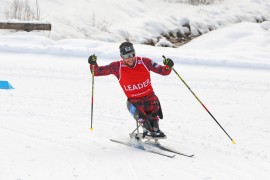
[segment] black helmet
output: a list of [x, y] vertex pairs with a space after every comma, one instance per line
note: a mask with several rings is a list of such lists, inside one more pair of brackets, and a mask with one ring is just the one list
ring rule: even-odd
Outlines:
[[120, 52], [120, 54], [123, 55], [131, 53], [135, 53], [135, 50], [132, 43], [130, 42], [124, 42], [119, 46]]

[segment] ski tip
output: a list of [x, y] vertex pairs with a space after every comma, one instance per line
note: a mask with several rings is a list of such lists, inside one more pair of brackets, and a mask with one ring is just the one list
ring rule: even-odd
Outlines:
[[232, 142], [233, 144], [237, 144], [236, 143], [233, 139]]
[[90, 131], [93, 131], [93, 128], [91, 126]]

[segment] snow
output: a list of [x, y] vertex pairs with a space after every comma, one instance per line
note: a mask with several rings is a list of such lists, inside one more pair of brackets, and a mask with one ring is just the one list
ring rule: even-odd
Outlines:
[[[210, 6], [205, 5], [195, 6], [181, 3], [177, 0], [85, 0], [67, 0], [63, 1], [57, 0], [38, 0], [40, 9], [41, 20], [50, 22], [52, 25], [52, 32], [44, 32], [44, 34], [55, 40], [70, 38], [73, 39], [89, 39], [119, 43], [127, 39], [133, 42], [141, 43], [151, 39], [155, 41], [162, 33], [166, 34], [169, 32], [184, 32], [188, 29], [182, 26], [187, 22], [190, 22], [191, 30], [193, 35], [203, 34], [208, 32], [212, 29], [217, 29], [241, 22], [261, 22], [265, 20], [270, 20], [270, 0], [215, 0], [214, 4]], [[4, 5], [0, 7], [0, 19], [6, 20], [5, 12], [10, 8], [10, 0], [0, 0], [0, 3]], [[29, 0], [29, 4], [33, 6], [33, 12], [36, 12], [35, 0]]]
[[[0, 80], [8, 81], [16, 89], [10, 90], [0, 89], [0, 179], [10, 180], [61, 179], [69, 180], [74, 179], [120, 179], [192, 179], [251, 180], [255, 179], [266, 180], [270, 179], [270, 132], [269, 128], [270, 78], [270, 54], [269, 50], [270, 36], [270, 21], [257, 24], [253, 22], [232, 23], [203, 35], [187, 44], [178, 48], [167, 48], [142, 45], [138, 41], [134, 43], [137, 55], [148, 57], [162, 65], [162, 55], [172, 58], [175, 63], [175, 69], [235, 141], [235, 146], [174, 73], [164, 77], [153, 73], [151, 74], [153, 87], [161, 102], [165, 119], [160, 122], [161, 129], [167, 134], [168, 138], [160, 143], [186, 153], [195, 153], [194, 159], [180, 156], [171, 159], [114, 143], [108, 140], [112, 138], [129, 142], [129, 133], [135, 129], [135, 123], [126, 108], [126, 98], [114, 76], [95, 77], [93, 132], [89, 130], [91, 115], [91, 76], [87, 59], [90, 54], [97, 54], [99, 65], [104, 65], [119, 59], [118, 44], [107, 39], [110, 35], [104, 36], [106, 43], [100, 39], [79, 37], [75, 32], [73, 37], [68, 34], [73, 31], [72, 26], [67, 28], [62, 38], [47, 37], [41, 32], [26, 32], [4, 33], [0, 37]], [[102, 10], [96, 0], [92, 5], [96, 12], [106, 10], [110, 13], [112, 7], [117, 7], [125, 19], [134, 14], [141, 18], [135, 20], [139, 27], [143, 25], [149, 17], [150, 12], [146, 10], [154, 1], [127, 1], [122, 1], [106, 1], [106, 5]], [[190, 11], [189, 21], [194, 16], [203, 23], [205, 16], [197, 16], [196, 12], [208, 9], [209, 14], [222, 14], [215, 6], [225, 9], [234, 1], [224, 1], [227, 5], [217, 4], [210, 6], [189, 7], [185, 12]], [[248, 8], [243, 4], [235, 7], [233, 12], [246, 16], [248, 10], [264, 12], [270, 1], [247, 1], [254, 6]], [[70, 11], [70, 25], [77, 17], [72, 13], [79, 13], [77, 9], [89, 6], [90, 0], [75, 4], [70, 1], [65, 1], [67, 7], [71, 6], [75, 8], [63, 8], [54, 14]], [[56, 10], [58, 6], [63, 5], [63, 1], [40, 1], [41, 9], [45, 3], [52, 5], [50, 10]], [[163, 11], [177, 13], [176, 7], [185, 5], [171, 3]], [[65, 28], [65, 19], [54, 21], [61, 29]], [[155, 22], [164, 23], [165, 13], [161, 12]], [[168, 27], [167, 23], [158, 26], [154, 23], [153, 34], [163, 27]], [[140, 36], [144, 30], [134, 28], [134, 37]], [[155, 1], [157, 5], [152, 7], [157, 11], [161, 9], [162, 1]], [[114, 26], [120, 26], [117, 20]], [[229, 13], [224, 18], [234, 15]], [[129, 11], [128, 7], [136, 7]], [[83, 23], [84, 17], [79, 23]]]
[[48, 24], [48, 22], [42, 21], [23, 21], [15, 19], [11, 19], [7, 20], [0, 20], [0, 23], [24, 23], [39, 24]]

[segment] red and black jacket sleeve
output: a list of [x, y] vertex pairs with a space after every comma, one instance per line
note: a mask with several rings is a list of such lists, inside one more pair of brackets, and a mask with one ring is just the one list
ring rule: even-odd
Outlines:
[[[94, 65], [94, 76], [104, 76], [112, 74], [116, 76], [119, 80], [119, 72], [120, 62], [118, 61], [114, 62], [113, 62], [108, 65], [102, 66]], [[93, 65], [90, 65], [90, 71], [92, 72]]]
[[160, 65], [157, 63], [152, 61], [151, 59], [147, 58], [142, 58], [142, 59], [148, 70], [149, 70], [161, 75], [169, 75], [171, 72], [171, 68], [167, 67], [169, 66], [164, 66]]

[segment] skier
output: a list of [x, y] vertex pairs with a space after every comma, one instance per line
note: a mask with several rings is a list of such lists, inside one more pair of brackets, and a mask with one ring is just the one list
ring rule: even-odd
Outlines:
[[94, 66], [94, 76], [103, 76], [112, 74], [116, 76], [119, 81], [120, 85], [127, 97], [127, 105], [129, 110], [131, 111], [131, 107], [135, 107], [136, 111], [134, 117], [139, 124], [142, 124], [143, 130], [143, 137], [162, 138], [166, 138], [166, 135], [160, 130], [159, 125], [159, 119], [163, 119], [162, 109], [158, 98], [154, 92], [151, 84], [150, 71], [163, 75], [169, 75], [174, 64], [172, 60], [168, 58], [164, 58], [163, 62], [165, 66], [162, 66], [154, 62], [148, 58], [136, 56], [134, 48], [132, 42], [124, 42], [119, 46], [120, 54], [122, 60], [116, 61], [104, 66], [98, 66], [97, 62], [97, 58], [95, 54], [91, 55], [88, 59], [88, 63], [90, 64], [90, 71]]

